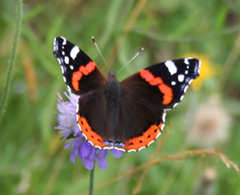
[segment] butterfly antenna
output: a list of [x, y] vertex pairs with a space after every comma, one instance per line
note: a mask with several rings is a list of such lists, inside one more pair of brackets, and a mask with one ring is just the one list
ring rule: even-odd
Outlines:
[[98, 51], [98, 52], [100, 55], [106, 66], [110, 69], [110, 68], [103, 56], [95, 40], [94, 36], [91, 37], [91, 38], [94, 44]]
[[118, 74], [129, 64], [144, 50], [144, 48], [142, 48], [132, 57], [133, 58], [129, 60], [117, 73]]

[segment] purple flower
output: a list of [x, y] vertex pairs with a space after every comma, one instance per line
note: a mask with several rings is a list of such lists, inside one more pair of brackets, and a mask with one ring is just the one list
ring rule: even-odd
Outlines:
[[[86, 168], [90, 170], [93, 169], [94, 161], [97, 160], [100, 169], [107, 169], [107, 163], [106, 159], [108, 154], [108, 150], [102, 150], [94, 147], [86, 140], [82, 134], [76, 121], [76, 112], [79, 96], [72, 94], [70, 91], [69, 94], [65, 92], [65, 96], [70, 100], [65, 102], [58, 92], [58, 103], [57, 108], [59, 112], [57, 117], [58, 119], [59, 125], [55, 128], [59, 130], [59, 133], [63, 133], [62, 141], [73, 137], [73, 140], [66, 144], [64, 148], [69, 148], [71, 145], [71, 151], [70, 158], [73, 163], [75, 163], [76, 157], [80, 158]], [[117, 150], [112, 148], [111, 153], [114, 157], [118, 158], [122, 156], [122, 151]]]

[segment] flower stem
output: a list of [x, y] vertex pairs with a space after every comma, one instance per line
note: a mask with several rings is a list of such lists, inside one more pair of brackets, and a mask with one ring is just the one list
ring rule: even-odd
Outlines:
[[14, 38], [13, 42], [13, 46], [10, 58], [7, 74], [6, 80], [3, 87], [2, 94], [0, 98], [0, 123], [1, 123], [3, 116], [9, 93], [10, 89], [10, 86], [12, 78], [12, 74], [14, 67], [16, 59], [17, 51], [18, 44], [21, 31], [22, 19], [22, 0], [18, 0], [17, 9], [17, 18], [16, 29]]
[[89, 195], [93, 195], [94, 193], [94, 183], [95, 169], [95, 162], [94, 160], [94, 165], [92, 170], [90, 172], [90, 182], [89, 191]]

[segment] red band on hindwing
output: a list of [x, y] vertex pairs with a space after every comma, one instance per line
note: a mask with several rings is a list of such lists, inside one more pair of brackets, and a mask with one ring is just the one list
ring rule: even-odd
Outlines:
[[84, 74], [86, 76], [88, 75], [93, 71], [95, 70], [96, 66], [95, 62], [91, 61], [87, 64], [88, 65], [82, 66], [84, 65], [80, 66], [79, 70], [78, 70], [74, 72], [73, 71], [72, 78], [72, 85], [75, 90], [75, 91], [79, 91], [79, 82]]
[[83, 134], [84, 135], [85, 135], [87, 140], [93, 144], [95, 146], [99, 146], [97, 147], [103, 148], [105, 146], [104, 141], [104, 140], [100, 135], [93, 131], [91, 127], [86, 119], [87, 118], [81, 117], [78, 113], [77, 117], [78, 115], [78, 123], [80, 127]]
[[158, 77], [156, 77], [148, 70], [144, 69], [140, 71], [140, 76], [147, 82], [152, 86], [158, 86], [158, 87], [160, 91], [163, 95], [163, 99], [162, 104], [166, 105], [170, 103], [173, 99], [173, 92], [171, 88], [163, 82], [162, 78]]
[[162, 133], [162, 130], [161, 130], [163, 123], [158, 124], [160, 125], [155, 125], [155, 124], [150, 126], [147, 131], [144, 132], [143, 135], [133, 138], [128, 140], [124, 142], [125, 146], [124, 148], [126, 151], [135, 150], [133, 151], [138, 151], [139, 149], [147, 147], [150, 144]]
[[[130, 139], [124, 142], [125, 146], [121, 147], [119, 146], [116, 148], [120, 148], [126, 151], [138, 151], [138, 150], [146, 147], [150, 144], [155, 141], [155, 140], [162, 132], [162, 127], [163, 123], [158, 124], [160, 125], [154, 125], [156, 124], [151, 125], [143, 134], [143, 135]], [[95, 147], [98, 147], [102, 149], [108, 147], [110, 146], [103, 143], [107, 140], [104, 140], [100, 135], [93, 131], [91, 127], [85, 117], [81, 117], [78, 113], [78, 123], [81, 129], [83, 135], [85, 135], [87, 140], [92, 143]]]

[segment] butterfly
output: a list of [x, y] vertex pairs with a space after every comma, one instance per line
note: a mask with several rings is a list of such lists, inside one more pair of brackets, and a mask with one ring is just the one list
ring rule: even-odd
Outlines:
[[177, 105], [183, 98], [185, 93], [191, 82], [199, 76], [201, 61], [194, 58], [188, 58], [172, 60], [167, 61], [150, 66], [139, 71], [120, 82], [117, 79], [113, 71], [110, 71], [108, 77], [105, 78], [95, 63], [77, 46], [70, 42], [65, 37], [56, 37], [54, 40], [54, 50], [53, 52], [59, 63], [61, 68], [64, 81], [72, 93], [80, 96], [78, 102], [76, 114], [76, 122], [85, 138], [95, 147], [101, 149], [116, 149], [128, 152], [133, 151], [138, 151], [148, 146], [156, 140], [163, 130], [165, 122], [166, 111], [171, 109]]

